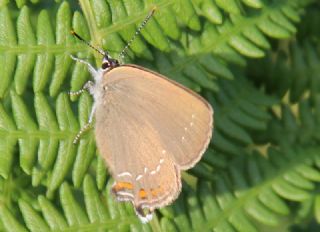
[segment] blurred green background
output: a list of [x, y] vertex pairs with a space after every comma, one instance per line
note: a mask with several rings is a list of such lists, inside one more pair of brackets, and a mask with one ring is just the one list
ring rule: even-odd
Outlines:
[[[66, 1], [22, 0], [0, 0], [0, 231], [245, 231], [319, 231], [320, 213], [320, 132], [320, 71], [319, 46], [320, 5], [318, 0], [137, 0], [70, 0]], [[201, 94], [211, 103], [215, 112], [215, 125], [213, 138], [207, 151], [198, 165], [183, 174], [183, 190], [178, 200], [170, 206], [157, 210], [154, 219], [148, 224], [143, 225], [137, 218], [130, 204], [115, 202], [109, 191], [112, 181], [102, 159], [97, 153], [92, 131], [85, 134], [78, 145], [74, 146], [72, 142], [80, 127], [86, 123], [92, 106], [92, 97], [86, 93], [78, 97], [70, 97], [66, 92], [79, 90], [90, 77], [85, 66], [70, 59], [71, 54], [90, 61], [96, 66], [101, 66], [101, 57], [70, 34], [71, 27], [93, 45], [108, 50], [115, 58], [133, 35], [140, 24], [153, 7], [157, 8], [155, 14], [134, 42], [123, 62], [138, 64], [156, 71], [173, 79]]]

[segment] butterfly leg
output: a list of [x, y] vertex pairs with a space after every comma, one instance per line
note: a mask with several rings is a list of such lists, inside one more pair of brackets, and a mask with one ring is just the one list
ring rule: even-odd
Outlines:
[[[95, 103], [93, 106], [90, 114], [88, 123], [83, 126], [77, 134], [74, 139], [73, 142], [75, 144], [78, 142], [83, 133], [87, 131], [91, 127], [94, 113], [95, 111]], [[69, 93], [70, 95], [74, 96], [79, 95], [85, 91], [86, 90], [87, 90], [92, 94], [94, 88], [94, 84], [92, 81], [88, 81], [83, 87], [81, 90], [72, 92], [71, 90]], [[97, 76], [98, 74], [97, 70], [88, 62], [84, 60], [78, 58], [71, 55], [70, 54], [71, 59], [84, 64], [87, 65], [88, 69], [92, 76]]]
[[84, 91], [88, 90], [91, 94], [92, 91], [90, 90], [94, 87], [94, 83], [91, 81], [87, 81], [89, 82], [86, 82], [84, 86], [82, 87], [83, 88], [77, 91], [69, 91], [68, 94], [72, 96], [76, 96], [81, 95]]
[[80, 130], [75, 137], [73, 141], [73, 144], [77, 144], [80, 138], [83, 134], [85, 132], [91, 128], [92, 124], [93, 118], [96, 108], [95, 104], [94, 104], [91, 111], [89, 118], [88, 123], [85, 124]]
[[75, 61], [79, 62], [88, 66], [88, 69], [92, 76], [96, 76], [98, 73], [96, 69], [88, 62], [84, 60], [78, 58], [71, 55], [70, 54], [71, 59], [75, 60]]
[[94, 103], [91, 110], [88, 123], [91, 124], [93, 120], [93, 118], [96, 108], [96, 104]]

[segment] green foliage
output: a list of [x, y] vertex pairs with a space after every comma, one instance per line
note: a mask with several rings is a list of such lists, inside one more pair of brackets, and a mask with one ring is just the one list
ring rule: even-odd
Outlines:
[[[250, 231], [319, 230], [320, 214], [320, 148], [319, 144], [320, 116], [320, 83], [319, 2], [312, 0], [144, 0], [131, 1], [111, 0], [48, 1], [36, 0], [0, 0], [0, 231], [175, 231]], [[71, 28], [94, 45], [109, 51], [115, 58], [134, 34], [140, 23], [154, 6], [157, 11], [130, 48], [125, 61], [139, 64], [159, 72], [202, 94], [213, 106], [215, 113], [215, 126], [213, 140], [200, 163], [184, 175], [183, 190], [178, 200], [170, 206], [159, 210], [150, 224], [143, 225], [136, 217], [130, 204], [115, 202], [110, 193], [112, 183], [102, 158], [97, 154], [94, 137], [91, 131], [85, 134], [75, 147], [72, 142], [79, 129], [87, 123], [92, 105], [92, 97], [85, 92], [78, 98], [69, 96], [66, 92], [79, 90], [90, 77], [85, 66], [72, 60], [70, 53], [100, 66], [101, 57], [70, 34]]]

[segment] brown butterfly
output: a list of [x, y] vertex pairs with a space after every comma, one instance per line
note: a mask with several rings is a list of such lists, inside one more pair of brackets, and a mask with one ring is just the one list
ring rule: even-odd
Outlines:
[[[106, 52], [99, 49], [93, 48], [103, 55], [102, 67], [97, 70], [85, 61], [72, 57], [75, 60], [87, 64], [95, 82], [88, 82], [83, 89], [70, 94], [81, 94], [85, 88], [94, 96], [94, 103], [89, 122], [79, 133], [75, 139], [75, 143], [92, 122], [93, 117], [95, 117], [95, 136], [98, 148], [107, 164], [115, 182], [112, 188], [112, 192], [118, 201], [131, 201], [137, 214], [143, 223], [152, 219], [152, 212], [156, 209], [167, 205], [177, 198], [181, 190], [181, 182], [180, 171], [189, 169], [199, 161], [211, 140], [213, 125], [213, 111], [209, 103], [200, 96], [183, 86], [157, 73], [135, 65], [121, 65]], [[143, 22], [135, 35], [136, 36], [154, 12], [154, 9]], [[85, 42], [78, 34], [72, 32], [76, 37], [92, 47], [89, 43]], [[124, 50], [128, 48], [134, 37]]]

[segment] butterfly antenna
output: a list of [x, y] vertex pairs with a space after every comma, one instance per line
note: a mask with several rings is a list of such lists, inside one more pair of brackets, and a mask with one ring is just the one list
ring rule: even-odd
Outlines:
[[88, 46], [90, 47], [99, 53], [103, 56], [105, 56], [103, 57], [107, 56], [107, 53], [104, 51], [95, 47], [85, 40], [72, 29], [71, 32], [71, 34], [84, 43]]
[[141, 32], [141, 31], [153, 15], [156, 10], [156, 7], [153, 7], [153, 8], [146, 17], [137, 29], [135, 33], [131, 39], [129, 41], [122, 51], [120, 53], [118, 57], [120, 61], [121, 60], [126, 52], [130, 47], [132, 43], [135, 39]]

